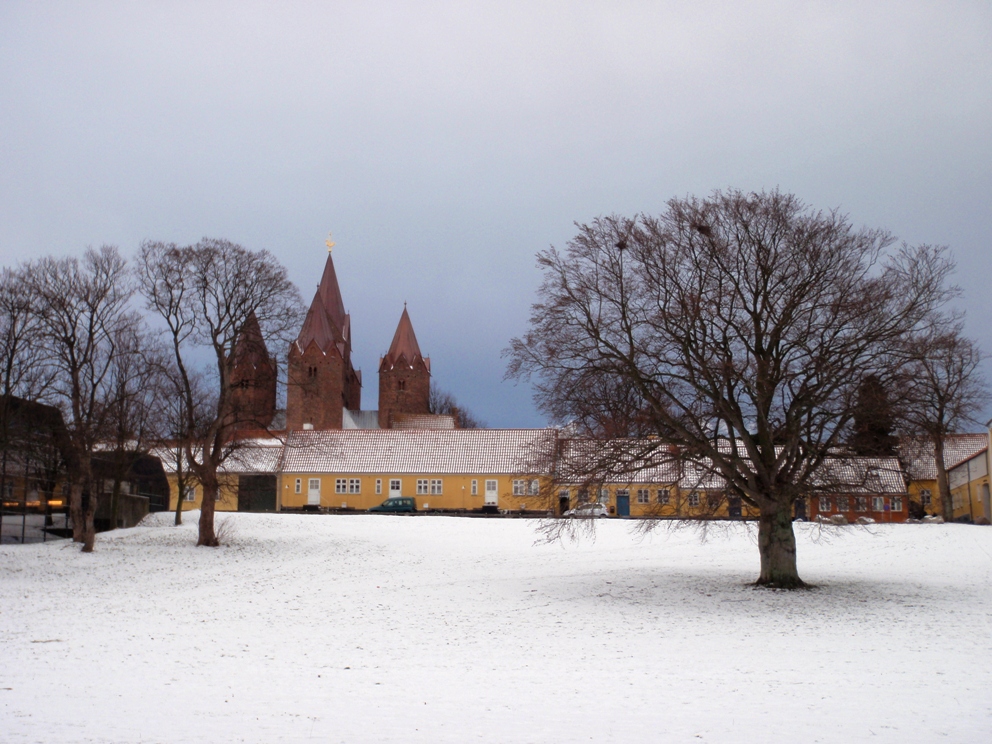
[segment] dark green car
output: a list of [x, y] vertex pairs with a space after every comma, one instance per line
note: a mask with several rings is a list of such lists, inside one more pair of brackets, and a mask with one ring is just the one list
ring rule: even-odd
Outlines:
[[369, 512], [398, 513], [411, 513], [417, 511], [415, 499], [411, 497], [391, 497], [379, 505], [370, 508]]

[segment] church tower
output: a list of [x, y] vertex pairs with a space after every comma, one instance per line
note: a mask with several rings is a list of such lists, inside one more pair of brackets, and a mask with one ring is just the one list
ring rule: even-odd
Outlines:
[[231, 423], [235, 431], [256, 430], [268, 428], [276, 412], [276, 392], [277, 378], [275, 361], [269, 356], [257, 318], [252, 311], [247, 319], [236, 341], [228, 367], [229, 381], [231, 388]]
[[352, 367], [350, 317], [345, 311], [331, 255], [329, 251], [321, 280], [297, 339], [291, 343], [288, 356], [287, 411], [287, 430], [296, 430], [304, 428], [325, 429], [341, 429], [343, 421], [343, 409], [360, 410], [361, 374]]
[[405, 306], [388, 352], [379, 362], [379, 399], [378, 416], [380, 428], [392, 428], [393, 417], [397, 414], [428, 414], [430, 391], [430, 359], [422, 356], [408, 312]]

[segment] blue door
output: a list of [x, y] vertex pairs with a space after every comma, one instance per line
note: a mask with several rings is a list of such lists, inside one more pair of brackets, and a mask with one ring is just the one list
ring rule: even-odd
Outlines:
[[630, 499], [629, 494], [620, 494], [618, 493], [616, 497], [617, 507], [616, 505], [618, 517], [628, 517], [630, 514]]

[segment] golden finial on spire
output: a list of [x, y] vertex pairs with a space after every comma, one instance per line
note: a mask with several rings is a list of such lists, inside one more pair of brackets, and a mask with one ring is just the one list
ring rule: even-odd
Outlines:
[[329, 253], [331, 253], [334, 246], [335, 246], [335, 242], [332, 241], [332, 236], [329, 232], [328, 238], [325, 242]]

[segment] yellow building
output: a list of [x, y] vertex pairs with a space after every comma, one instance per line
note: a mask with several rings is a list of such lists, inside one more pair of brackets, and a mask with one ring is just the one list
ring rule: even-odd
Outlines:
[[[908, 493], [911, 506], [911, 516], [925, 514], [938, 516], [944, 514], [937, 481], [937, 472], [932, 441], [925, 438], [909, 438], [901, 441], [899, 447], [899, 456], [908, 479]], [[944, 458], [945, 468], [948, 472], [982, 452], [987, 451], [989, 438], [987, 433], [965, 433], [949, 435], [944, 444]], [[955, 518], [965, 515], [965, 511], [955, 508]]]
[[547, 510], [546, 495], [551, 474], [556, 431], [552, 429], [517, 429], [420, 430], [357, 429], [353, 430], [307, 430], [291, 432], [284, 447], [278, 501], [279, 509], [368, 509], [391, 497], [414, 497], [418, 510], [480, 510], [486, 507], [503, 511]]
[[988, 456], [987, 448], [949, 470], [948, 475], [952, 501], [954, 520], [960, 519], [979, 524], [990, 524], [992, 520], [992, 503], [990, 503], [990, 486]]

